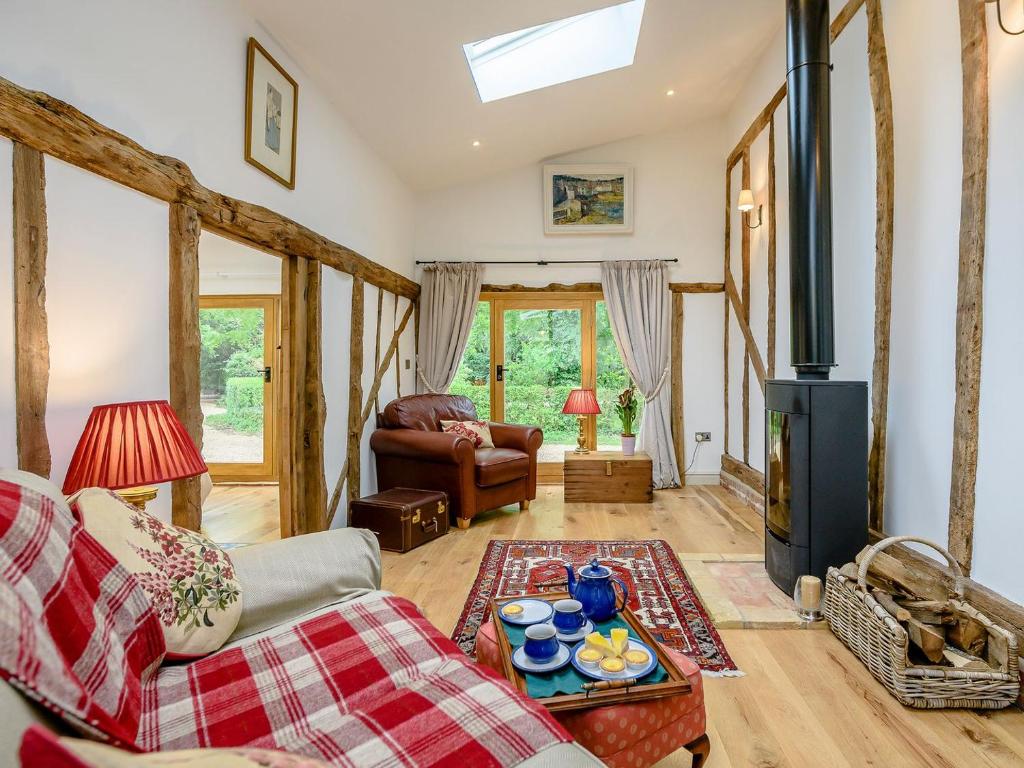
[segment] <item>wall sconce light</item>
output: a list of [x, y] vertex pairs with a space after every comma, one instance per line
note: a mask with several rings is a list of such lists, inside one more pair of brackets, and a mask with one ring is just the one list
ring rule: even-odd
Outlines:
[[749, 224], [750, 218], [750, 213], [755, 207], [752, 191], [748, 189], [744, 189], [740, 191], [737, 208], [746, 215], [745, 225], [750, 229], [755, 229], [761, 226], [762, 222], [762, 205], [757, 205], [757, 224], [753, 225]]
[[1003, 21], [1002, 12], [1002, 0], [985, 0], [986, 3], [995, 3], [997, 8], [997, 17], [1000, 28], [1007, 34], [1016, 36], [1024, 34], [1024, 27], [1017, 31], [1012, 31], [1007, 28]]

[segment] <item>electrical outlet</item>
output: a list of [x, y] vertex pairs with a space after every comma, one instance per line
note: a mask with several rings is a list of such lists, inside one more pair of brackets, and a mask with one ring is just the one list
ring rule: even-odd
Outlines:
[[700, 442], [707, 442], [711, 440], [711, 432], [695, 432], [695, 441], [699, 443]]
[[405, 359], [405, 368], [406, 370], [410, 370], [411, 366], [410, 361], [409, 359]]

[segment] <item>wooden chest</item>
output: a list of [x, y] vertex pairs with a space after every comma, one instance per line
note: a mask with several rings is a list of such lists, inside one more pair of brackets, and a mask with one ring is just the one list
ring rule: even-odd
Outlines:
[[585, 454], [566, 451], [564, 461], [564, 501], [571, 502], [646, 503], [653, 501], [652, 462], [647, 454], [640, 452], [628, 457], [617, 451], [595, 451]]
[[377, 537], [382, 550], [405, 552], [446, 534], [449, 527], [449, 517], [447, 496], [444, 492], [403, 488], [395, 488], [374, 495], [351, 501], [351, 526], [371, 530]]

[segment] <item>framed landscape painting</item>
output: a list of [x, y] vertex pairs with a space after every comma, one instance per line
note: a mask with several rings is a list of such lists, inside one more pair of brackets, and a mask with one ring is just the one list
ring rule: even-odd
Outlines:
[[543, 171], [544, 230], [546, 234], [608, 234], [629, 233], [633, 232], [633, 168], [623, 164], [575, 165], [545, 165]]
[[295, 187], [296, 136], [298, 85], [254, 38], [249, 38], [247, 56], [245, 160], [290, 189]]

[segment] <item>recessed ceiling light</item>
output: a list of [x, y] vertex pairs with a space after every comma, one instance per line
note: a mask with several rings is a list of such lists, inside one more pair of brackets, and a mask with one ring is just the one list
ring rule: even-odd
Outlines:
[[480, 147], [481, 143], [479, 140], [474, 140], [472, 143], [473, 148]]
[[670, 97], [675, 95], [675, 91], [672, 89], [670, 89], [666, 91], [666, 96]]

